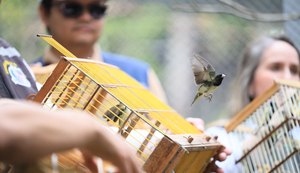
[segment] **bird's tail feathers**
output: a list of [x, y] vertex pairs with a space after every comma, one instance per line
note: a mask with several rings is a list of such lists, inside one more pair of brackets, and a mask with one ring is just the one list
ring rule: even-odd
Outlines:
[[194, 99], [191, 104], [191, 107], [195, 102], [200, 96], [198, 93], [194, 98]]

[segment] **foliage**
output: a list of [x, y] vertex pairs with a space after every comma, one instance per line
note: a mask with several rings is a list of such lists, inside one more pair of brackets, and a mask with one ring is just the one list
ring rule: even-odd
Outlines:
[[102, 35], [101, 42], [102, 48], [105, 50], [114, 52], [139, 58], [149, 63], [154, 67], [157, 72], [160, 68], [159, 66], [161, 57], [160, 56], [163, 45], [161, 40], [165, 40], [167, 29], [168, 9], [160, 4], [154, 3], [146, 3], [141, 5], [139, 5], [128, 14], [124, 15], [109, 16], [107, 20], [103, 36]]
[[10, 42], [10, 44], [17, 48], [21, 53], [26, 60], [30, 61], [35, 58], [39, 55], [41, 55], [42, 49], [41, 44], [35, 35], [40, 32], [41, 28], [39, 24], [39, 21], [37, 13], [37, 4], [38, 6], [37, 0], [3, 0], [0, 6], [0, 19], [1, 23], [0, 28], [0, 36]]

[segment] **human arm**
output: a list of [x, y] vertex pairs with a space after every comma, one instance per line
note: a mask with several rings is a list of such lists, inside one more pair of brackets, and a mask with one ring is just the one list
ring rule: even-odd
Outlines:
[[0, 109], [1, 113], [0, 118], [0, 160], [10, 163], [17, 163], [28, 162], [47, 155], [54, 152], [58, 152], [74, 148], [80, 148], [96, 156], [98, 156], [113, 163], [118, 168], [120, 172], [141, 172], [141, 167], [140, 167], [133, 151], [119, 136], [112, 134], [112, 132], [103, 127], [88, 114], [82, 112], [69, 110], [51, 111], [46, 111], [39, 106], [31, 103], [25, 103], [13, 102], [2, 104], [0, 103]]

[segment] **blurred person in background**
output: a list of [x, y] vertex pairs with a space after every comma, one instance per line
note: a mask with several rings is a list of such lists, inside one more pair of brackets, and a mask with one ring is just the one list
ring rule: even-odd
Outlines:
[[[39, 14], [46, 28], [48, 33], [52, 35], [55, 40], [56, 40], [76, 56], [80, 58], [85, 58], [97, 61], [101, 61], [110, 64], [115, 65], [134, 78], [150, 90], [155, 95], [162, 100], [166, 102], [166, 97], [159, 80], [153, 69], [146, 63], [138, 60], [134, 58], [102, 51], [98, 43], [98, 41], [101, 36], [104, 25], [104, 22], [107, 9], [106, 0], [67, 0], [69, 1], [61, 0], [40, 0], [39, 10]], [[45, 51], [44, 55], [34, 62], [33, 64], [45, 66], [52, 64], [57, 63], [62, 55], [52, 47]]]
[[231, 114], [235, 114], [239, 111], [249, 103], [256, 97], [262, 94], [273, 85], [275, 79], [279, 79], [294, 80], [299, 81], [300, 69], [299, 50], [292, 41], [286, 36], [282, 35], [280, 36], [268, 37], [264, 37], [252, 43], [245, 51], [243, 60], [241, 63], [236, 84], [240, 84], [234, 89], [236, 99], [233, 99], [230, 104]]
[[[229, 103], [229, 107], [232, 116], [240, 111], [255, 98], [261, 95], [274, 84], [274, 80], [280, 79], [300, 81], [300, 56], [299, 51], [292, 41], [288, 37], [281, 35], [283, 36], [270, 37], [268, 36], [260, 38], [252, 42], [245, 50], [238, 71], [235, 83], [233, 85], [231, 103]], [[205, 133], [212, 135], [218, 135], [221, 142], [227, 147], [233, 151], [232, 155], [224, 163], [217, 164], [224, 169], [226, 173], [235, 173], [241, 172], [240, 165], [236, 165], [235, 161], [240, 158], [242, 153], [237, 144], [241, 143], [233, 135], [229, 135], [224, 128], [225, 124], [224, 121], [222, 125], [214, 126], [207, 129]]]

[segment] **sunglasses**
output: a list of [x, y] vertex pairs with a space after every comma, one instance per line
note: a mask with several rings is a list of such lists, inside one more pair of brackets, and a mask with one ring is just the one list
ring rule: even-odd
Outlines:
[[82, 4], [77, 2], [65, 1], [59, 1], [53, 4], [53, 5], [58, 7], [63, 16], [67, 18], [77, 18], [81, 16], [84, 12], [86, 9], [90, 15], [95, 19], [99, 19], [103, 17], [106, 13], [107, 7], [106, 5], [95, 2], [85, 5]]

